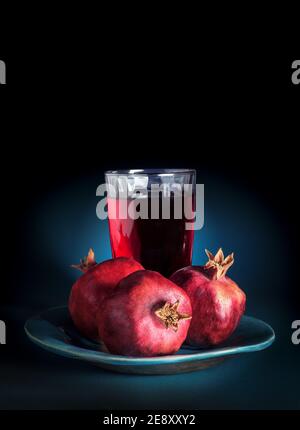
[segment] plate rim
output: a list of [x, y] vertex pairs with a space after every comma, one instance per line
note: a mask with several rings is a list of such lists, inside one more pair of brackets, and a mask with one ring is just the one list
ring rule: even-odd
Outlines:
[[241, 318], [258, 321], [270, 330], [270, 337], [263, 342], [238, 347], [238, 346], [220, 348], [215, 350], [195, 352], [194, 354], [189, 354], [171, 355], [148, 357], [130, 357], [106, 353], [99, 351], [86, 349], [75, 345], [68, 346], [61, 340], [55, 340], [59, 345], [54, 345], [46, 340], [42, 340], [35, 336], [30, 331], [29, 326], [37, 320], [42, 319], [42, 315], [47, 312], [51, 312], [60, 309], [67, 309], [67, 305], [63, 305], [49, 308], [35, 315], [26, 320], [24, 327], [25, 333], [31, 341], [42, 348], [59, 355], [63, 355], [70, 358], [97, 363], [102, 363], [120, 365], [139, 365], [172, 364], [205, 360], [251, 352], [261, 351], [269, 347], [274, 341], [276, 336], [272, 327], [267, 323], [257, 318], [245, 315]]

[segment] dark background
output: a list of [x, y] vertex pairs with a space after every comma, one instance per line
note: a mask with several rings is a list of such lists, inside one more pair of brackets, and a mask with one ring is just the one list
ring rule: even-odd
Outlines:
[[[296, 147], [299, 142], [299, 88], [291, 84], [291, 63], [300, 56], [292, 46], [292, 38], [285, 41], [267, 35], [261, 38], [245, 37], [239, 33], [223, 33], [216, 39], [193, 32], [160, 34], [154, 29], [143, 37], [129, 28], [120, 35], [112, 31], [104, 37], [86, 33], [38, 43], [36, 33], [30, 44], [19, 39], [10, 52], [0, 52], [0, 58], [7, 61], [7, 85], [1, 91], [1, 139], [3, 154], [1, 162], [3, 246], [0, 317], [7, 323], [7, 346], [1, 346], [0, 389], [0, 409], [7, 409], [269, 409], [299, 409], [299, 347], [291, 344], [291, 322], [299, 317], [298, 269], [299, 263], [298, 157]], [[108, 168], [189, 167], [198, 169], [198, 182], [205, 184], [205, 228], [196, 234], [194, 263], [204, 262], [204, 247], [215, 250], [221, 245], [227, 253], [235, 251], [237, 260], [230, 274], [248, 294], [247, 314], [261, 318], [273, 326], [277, 336], [275, 344], [268, 350], [234, 359], [221, 366], [198, 373], [164, 377], [147, 377], [118, 375], [52, 355], [40, 350], [26, 339], [23, 328], [26, 319], [39, 310], [65, 303], [76, 274], [68, 267], [94, 246], [99, 260], [109, 258], [108, 233], [106, 224], [96, 219], [96, 188], [103, 180], [103, 172]]]

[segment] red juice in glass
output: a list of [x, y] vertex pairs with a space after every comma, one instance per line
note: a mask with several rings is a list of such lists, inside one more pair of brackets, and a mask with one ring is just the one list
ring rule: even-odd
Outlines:
[[[140, 198], [134, 198], [130, 195], [124, 199], [117, 195], [113, 197], [108, 196], [108, 214], [110, 237], [113, 258], [123, 256], [132, 257], [138, 261], [147, 269], [157, 271], [167, 277], [180, 268], [190, 265], [192, 260], [192, 251], [194, 236], [194, 229], [187, 229], [187, 223], [191, 223], [191, 220], [186, 218], [185, 213], [185, 206], [193, 211], [195, 206], [194, 195], [187, 195], [164, 197], [161, 193], [157, 201], [159, 209], [153, 219], [151, 208], [153, 201], [151, 198], [151, 193], [147, 192]], [[133, 219], [129, 214], [129, 208], [133, 203], [137, 209], [140, 203], [147, 207], [147, 218], [139, 217]], [[178, 215], [175, 211], [175, 207], [182, 206], [182, 216], [178, 220]], [[167, 220], [163, 214], [163, 206], [169, 206], [168, 216]], [[148, 199], [146, 206], [144, 199]]]

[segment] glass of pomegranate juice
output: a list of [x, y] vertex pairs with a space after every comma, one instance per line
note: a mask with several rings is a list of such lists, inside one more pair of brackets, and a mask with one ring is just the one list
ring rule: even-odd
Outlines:
[[194, 235], [196, 170], [178, 169], [154, 169], [140, 170], [133, 170], [109, 171], [105, 173], [107, 192], [107, 202], [111, 247], [113, 257], [132, 257], [143, 265], [147, 269], [157, 271], [168, 277], [175, 271], [191, 264]]

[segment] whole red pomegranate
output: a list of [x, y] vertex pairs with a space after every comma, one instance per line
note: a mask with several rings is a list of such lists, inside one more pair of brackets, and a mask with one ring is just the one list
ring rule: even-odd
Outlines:
[[206, 249], [206, 253], [209, 259], [205, 266], [191, 266], [178, 270], [172, 275], [170, 279], [185, 290], [191, 300], [193, 311], [193, 316], [187, 337], [186, 342], [191, 345], [198, 346], [206, 346], [218, 344], [230, 336], [237, 326], [245, 310], [246, 294], [229, 277], [225, 276], [228, 269], [234, 262], [233, 253], [225, 258], [221, 247], [215, 256]]
[[69, 299], [69, 311], [75, 325], [80, 332], [91, 339], [98, 340], [98, 332], [96, 320], [96, 316], [100, 305], [105, 297], [116, 287], [120, 280], [129, 274], [138, 270], [142, 270], [143, 266], [131, 258], [121, 257], [105, 261], [97, 264], [94, 257], [94, 251], [90, 249], [87, 257], [78, 265], [71, 266], [84, 272], [82, 276], [73, 285]]
[[146, 270], [133, 273], [121, 280], [118, 286], [111, 295], [104, 300], [98, 315], [99, 336], [111, 353], [130, 356], [150, 356], [165, 355], [174, 353], [180, 348], [186, 337], [190, 323], [192, 312], [190, 300], [187, 294], [180, 288], [157, 272]]

